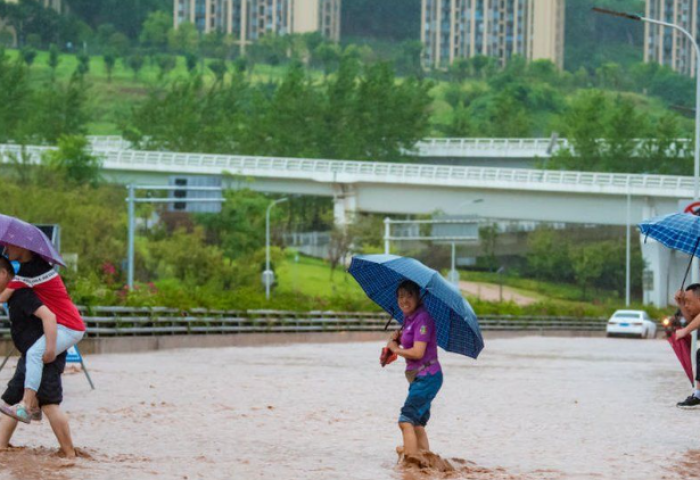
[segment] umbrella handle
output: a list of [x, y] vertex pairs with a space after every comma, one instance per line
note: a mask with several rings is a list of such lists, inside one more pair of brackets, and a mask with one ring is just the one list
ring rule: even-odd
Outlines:
[[683, 291], [684, 289], [688, 274], [692, 265], [693, 260], [695, 256], [695, 253], [697, 253], [698, 246], [700, 245], [700, 235], [697, 240], [693, 251], [693, 256], [692, 254], [685, 273], [680, 290]]
[[391, 324], [392, 318], [390, 317], [386, 324], [384, 328], [385, 331], [388, 330], [389, 325]]

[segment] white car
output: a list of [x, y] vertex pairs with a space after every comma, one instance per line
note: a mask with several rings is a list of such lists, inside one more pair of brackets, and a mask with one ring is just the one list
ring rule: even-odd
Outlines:
[[657, 328], [656, 324], [645, 311], [637, 310], [618, 310], [609, 318], [606, 328], [606, 333], [608, 337], [615, 336], [637, 336], [641, 338], [655, 338]]

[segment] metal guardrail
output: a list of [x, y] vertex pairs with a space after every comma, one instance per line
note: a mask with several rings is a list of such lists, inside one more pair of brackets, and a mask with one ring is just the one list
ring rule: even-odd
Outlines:
[[[692, 198], [693, 178], [683, 176], [605, 173], [481, 167], [470, 167], [378, 162], [244, 156], [124, 150], [104, 150], [97, 153], [103, 157], [103, 168], [110, 170], [185, 173], [219, 175], [225, 172], [247, 176], [347, 183], [362, 182], [440, 186], [494, 188], [542, 191], [558, 191], [601, 194], [661, 196], [667, 198]], [[18, 154], [21, 148], [16, 145], [0, 145], [0, 162], [7, 162], [7, 153]], [[32, 146], [25, 149], [32, 157], [32, 161], [39, 163], [41, 154], [53, 147], [38, 147]]]
[[[94, 307], [88, 310], [82, 307], [88, 337], [96, 338], [132, 336], [149, 336], [264, 333], [297, 333], [308, 332], [383, 331], [389, 318], [386, 314], [361, 312], [329, 312], [317, 311], [305, 312], [262, 310], [217, 310], [195, 309], [187, 311], [164, 308]], [[555, 330], [578, 331], [604, 331], [607, 319], [599, 318], [499, 316], [486, 315], [480, 317], [481, 328], [486, 331], [551, 331]], [[9, 320], [3, 314], [0, 318], [0, 337], [9, 335]], [[392, 330], [397, 325], [392, 323]]]

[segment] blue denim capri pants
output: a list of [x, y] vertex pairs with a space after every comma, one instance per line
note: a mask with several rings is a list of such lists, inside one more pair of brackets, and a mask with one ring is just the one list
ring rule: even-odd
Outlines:
[[419, 376], [410, 384], [407, 398], [402, 408], [399, 418], [399, 423], [409, 423], [415, 426], [426, 426], [430, 418], [430, 412], [431, 404], [442, 386], [443, 380], [443, 375], [441, 371], [436, 373]]

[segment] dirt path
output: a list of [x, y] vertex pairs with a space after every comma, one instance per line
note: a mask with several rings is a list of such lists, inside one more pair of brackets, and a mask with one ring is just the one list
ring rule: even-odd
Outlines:
[[[496, 284], [471, 282], [467, 281], [460, 281], [459, 286], [461, 291], [468, 295], [477, 297], [486, 301], [498, 301], [501, 299], [500, 286]], [[521, 306], [525, 306], [538, 302], [537, 298], [522, 294], [507, 286], [502, 286], [502, 297], [503, 301], [511, 301]]]

